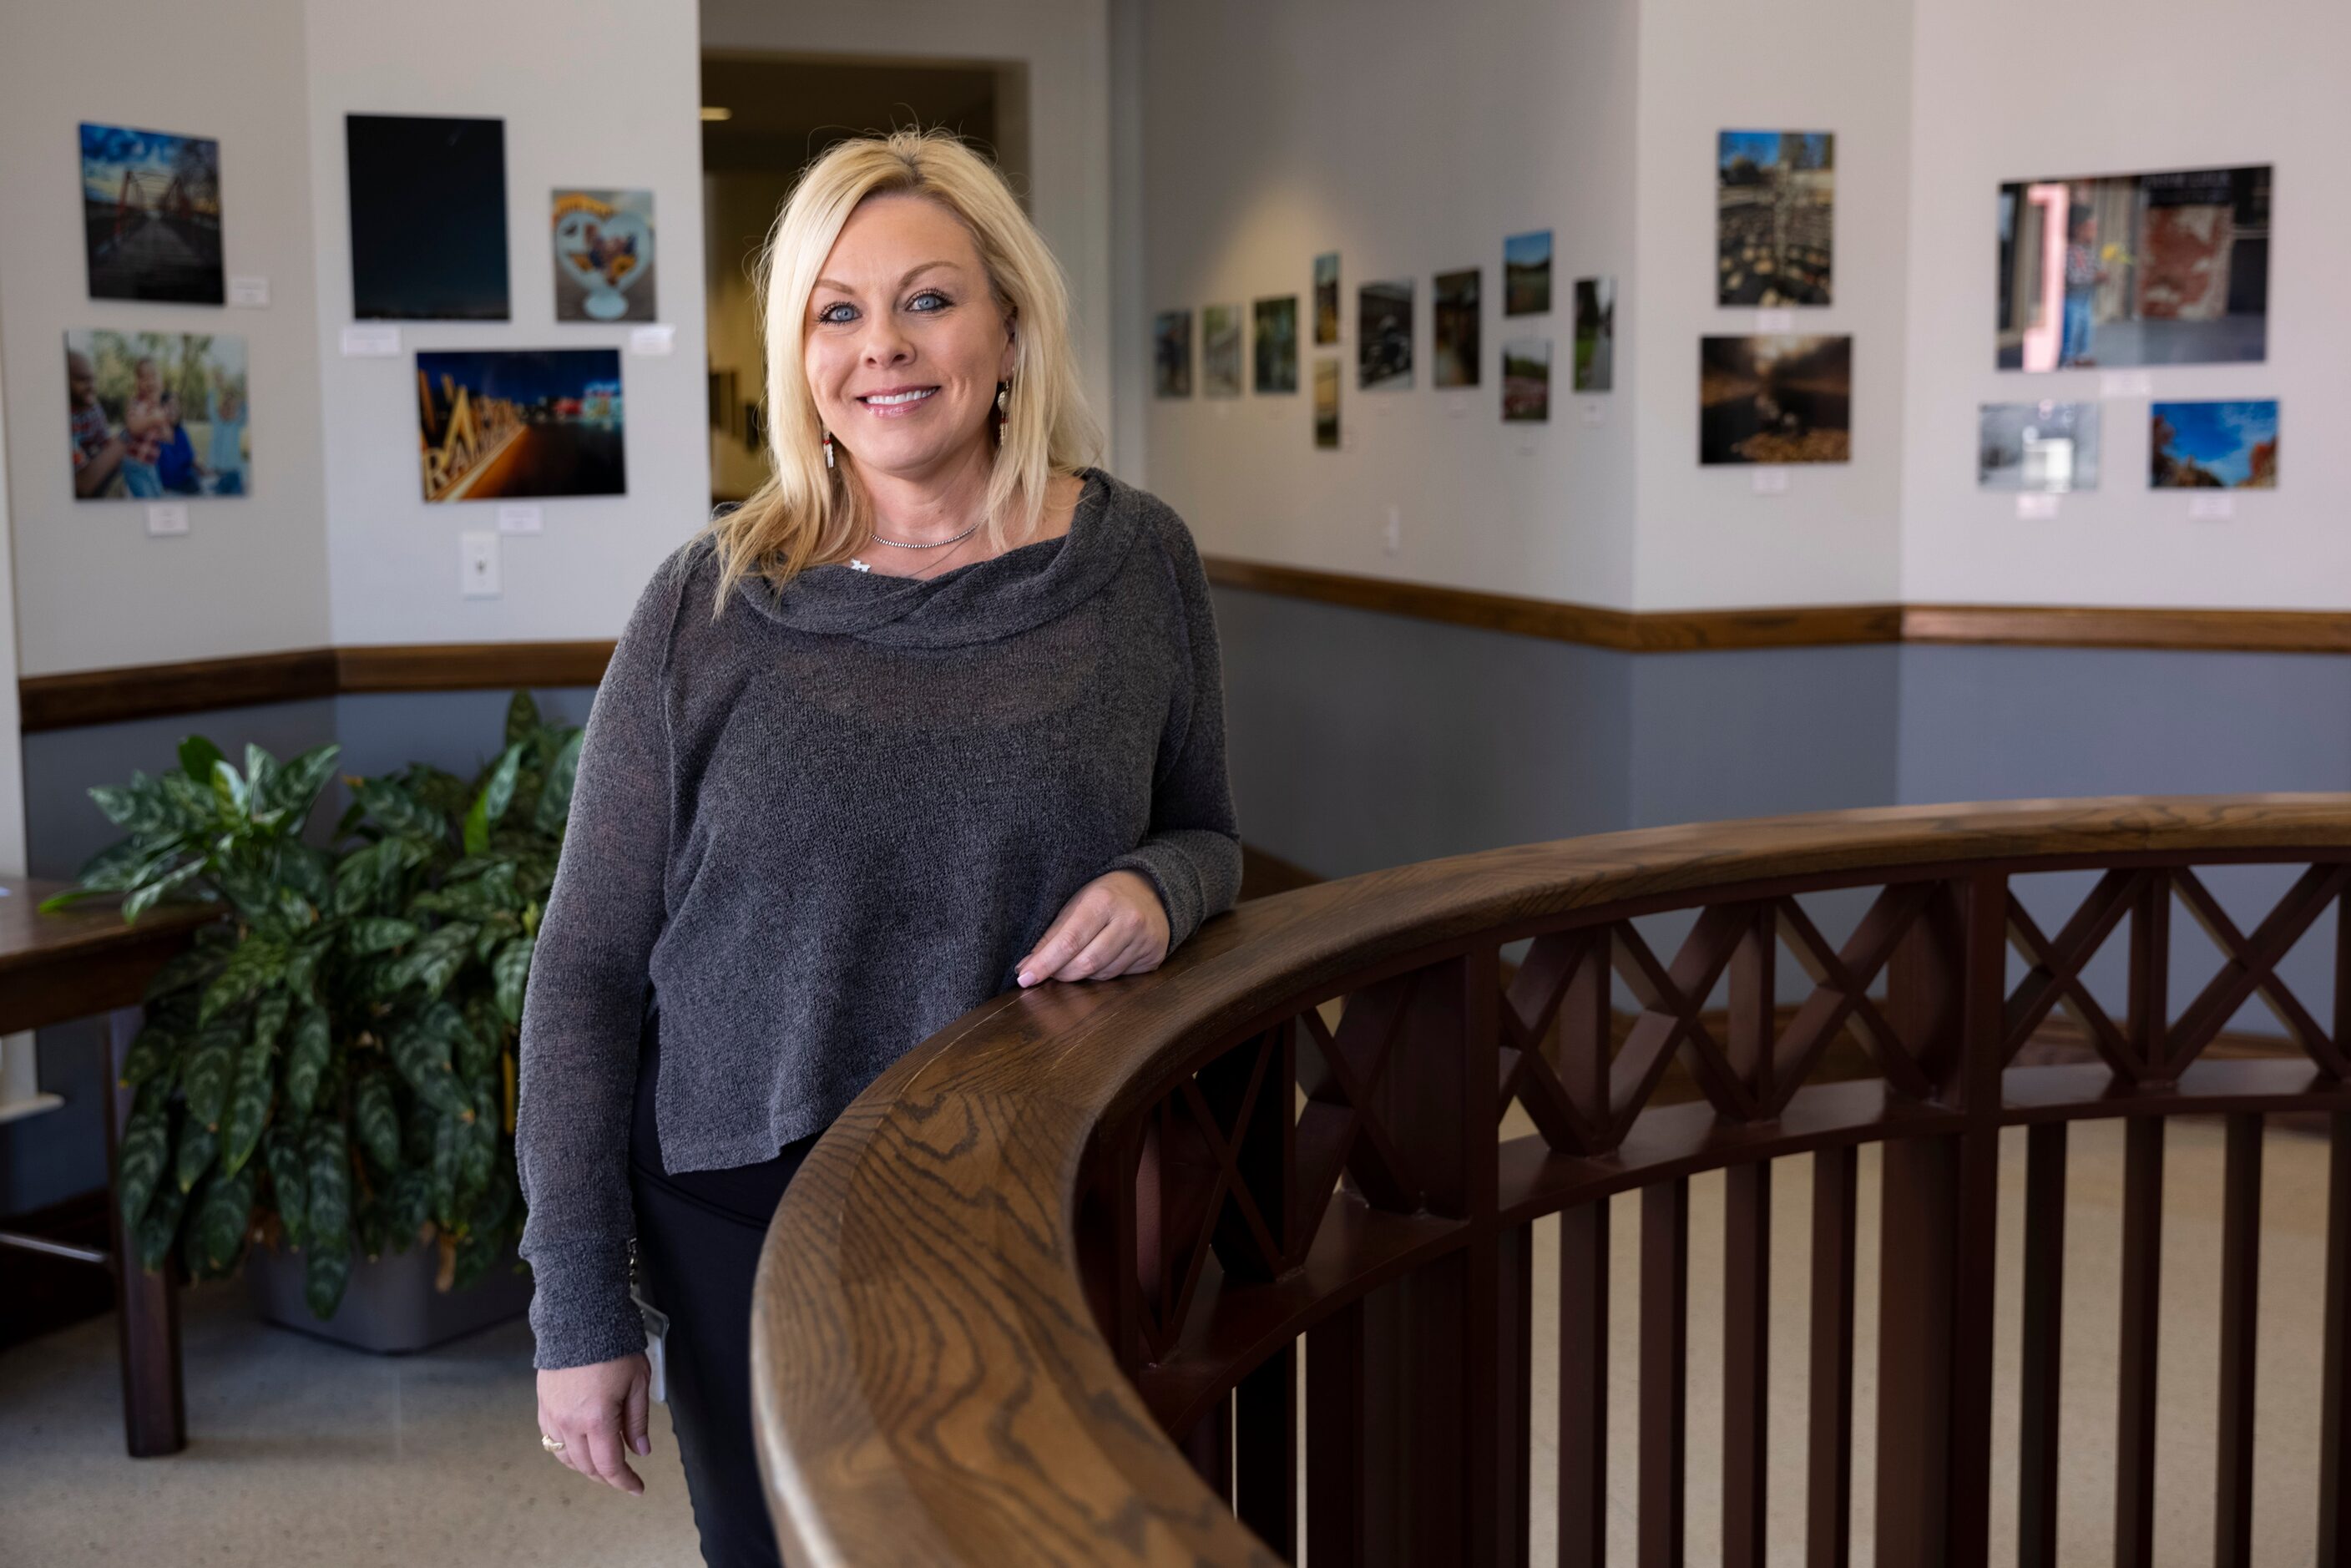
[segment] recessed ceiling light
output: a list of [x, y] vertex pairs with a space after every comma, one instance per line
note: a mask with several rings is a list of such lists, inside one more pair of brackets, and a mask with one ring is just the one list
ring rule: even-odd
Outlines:
[[713, 106], [703, 106], [700, 110], [700, 117], [702, 120], [710, 122], [729, 120], [732, 117], [733, 111], [730, 108]]

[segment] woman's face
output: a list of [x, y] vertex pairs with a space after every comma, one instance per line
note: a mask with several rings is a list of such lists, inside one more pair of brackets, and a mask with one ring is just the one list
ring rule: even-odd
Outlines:
[[990, 438], [989, 424], [997, 383], [1009, 377], [1014, 359], [1011, 336], [968, 231], [948, 210], [928, 198], [894, 194], [868, 198], [852, 213], [835, 242], [810, 297], [804, 350], [804, 371], [825, 426], [862, 467], [911, 477], [938, 471]]

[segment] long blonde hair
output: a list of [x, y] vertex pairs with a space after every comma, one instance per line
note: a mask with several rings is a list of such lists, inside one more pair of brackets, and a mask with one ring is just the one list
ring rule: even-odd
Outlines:
[[1101, 433], [1085, 403], [1069, 334], [1069, 292], [1061, 267], [993, 164], [945, 129], [904, 129], [840, 141], [806, 168], [774, 223], [755, 278], [762, 305], [769, 476], [743, 505], [713, 519], [705, 532], [715, 543], [720, 568], [714, 619], [721, 612], [737, 582], [757, 573], [779, 590], [802, 570], [851, 559], [871, 522], [870, 499], [850, 459], [828, 470], [822, 454], [823, 423], [804, 372], [804, 337], [814, 283], [851, 214], [869, 196], [906, 193], [937, 202], [960, 220], [972, 236], [998, 307], [1018, 323], [1005, 424], [985, 503], [986, 535], [995, 554], [1035, 532], [1050, 479], [1094, 461]]

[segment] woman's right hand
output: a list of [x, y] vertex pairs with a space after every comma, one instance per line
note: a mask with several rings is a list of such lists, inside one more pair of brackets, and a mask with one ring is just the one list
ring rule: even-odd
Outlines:
[[643, 1482], [627, 1465], [622, 1446], [641, 1456], [650, 1453], [648, 1428], [650, 1367], [646, 1355], [639, 1351], [615, 1359], [576, 1367], [538, 1371], [537, 1381], [539, 1430], [566, 1445], [552, 1456], [580, 1474], [603, 1480], [631, 1495], [643, 1495]]

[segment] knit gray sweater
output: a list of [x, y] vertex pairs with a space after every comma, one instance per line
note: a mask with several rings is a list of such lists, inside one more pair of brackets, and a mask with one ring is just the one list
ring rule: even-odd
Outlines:
[[627, 1243], [634, 1228], [626, 1163], [640, 1031], [650, 1006], [660, 1033], [655, 1124], [670, 1172], [752, 1165], [828, 1124], [893, 1061], [967, 1010], [1017, 984], [1016, 967], [1081, 885], [1115, 868], [1143, 873], [1165, 904], [1173, 946], [1235, 900], [1241, 858], [1226, 768], [1219, 655], [1205, 573], [1183, 520], [1155, 497], [1090, 468], [1069, 532], [923, 580], [819, 566], [778, 592], [761, 579], [740, 584], [714, 622], [715, 559], [707, 539], [683, 546], [653, 577], [622, 633], [586, 726], [567, 836], [539, 931], [522, 1017], [516, 1137], [539, 1369], [582, 1365], [643, 1349], [643, 1328], [627, 1291]]

